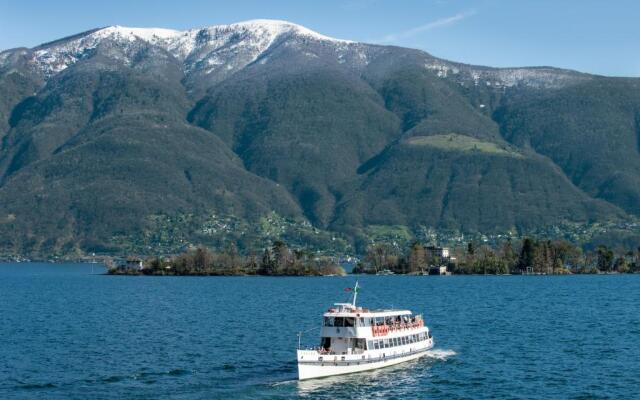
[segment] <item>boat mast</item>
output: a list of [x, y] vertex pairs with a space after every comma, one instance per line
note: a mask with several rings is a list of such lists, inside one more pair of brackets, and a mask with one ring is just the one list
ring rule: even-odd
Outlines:
[[356, 306], [356, 301], [358, 290], [358, 282], [357, 279], [353, 290], [353, 300], [352, 304], [355, 309]]

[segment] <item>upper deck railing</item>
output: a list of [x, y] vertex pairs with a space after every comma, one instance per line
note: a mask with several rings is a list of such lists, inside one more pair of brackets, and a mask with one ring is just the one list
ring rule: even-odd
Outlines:
[[424, 326], [424, 322], [422, 318], [415, 318], [414, 320], [407, 322], [395, 322], [391, 324], [387, 324], [375, 325], [370, 328], [372, 328], [373, 336], [385, 336], [392, 332], [395, 332], [409, 330], [419, 328]]

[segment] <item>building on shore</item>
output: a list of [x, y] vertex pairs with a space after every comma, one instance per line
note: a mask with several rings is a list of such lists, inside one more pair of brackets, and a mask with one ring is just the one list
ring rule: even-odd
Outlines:
[[431, 266], [429, 269], [428, 274], [431, 275], [451, 275], [451, 272], [448, 271], [446, 265], [441, 265], [439, 266]]
[[431, 260], [435, 259], [439, 259], [442, 261], [448, 261], [450, 258], [450, 252], [449, 248], [445, 247], [433, 246], [425, 246], [425, 250], [427, 258]]
[[425, 246], [424, 248], [428, 264], [428, 268], [427, 270], [429, 275], [451, 275], [451, 272], [448, 271], [448, 266], [451, 262], [455, 260], [450, 254], [450, 249], [447, 247], [434, 246], [432, 245], [430, 246]]

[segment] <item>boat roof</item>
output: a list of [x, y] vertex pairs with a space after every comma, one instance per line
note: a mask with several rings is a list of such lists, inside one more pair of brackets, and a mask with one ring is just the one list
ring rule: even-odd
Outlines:
[[413, 313], [409, 310], [397, 309], [369, 309], [361, 307], [354, 307], [349, 303], [337, 303], [322, 315], [326, 317], [370, 317], [385, 317], [406, 315], [410, 315]]

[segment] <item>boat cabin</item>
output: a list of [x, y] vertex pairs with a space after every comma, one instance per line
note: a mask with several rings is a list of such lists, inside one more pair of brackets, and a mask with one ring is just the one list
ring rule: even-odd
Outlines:
[[360, 307], [356, 307], [349, 303], [337, 303], [323, 315], [323, 319], [320, 348], [320, 353], [335, 354], [360, 354], [367, 350], [381, 349], [409, 344], [428, 339], [428, 334], [423, 330], [418, 334], [417, 329], [425, 326], [421, 315], [413, 315], [409, 310], [371, 310]]

